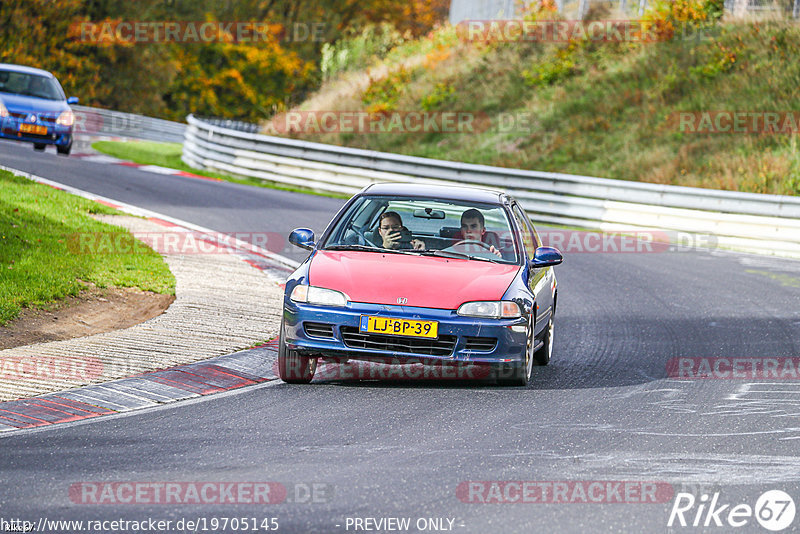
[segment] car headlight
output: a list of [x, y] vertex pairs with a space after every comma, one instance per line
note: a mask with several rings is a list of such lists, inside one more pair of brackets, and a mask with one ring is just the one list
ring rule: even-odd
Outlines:
[[462, 304], [457, 310], [457, 314], [461, 316], [486, 318], [507, 319], [518, 318], [522, 316], [521, 308], [516, 302], [508, 301], [477, 301]]
[[4, 105], [2, 101], [0, 101], [0, 118], [2, 118], [9, 117], [9, 113], [7, 109]]
[[290, 299], [295, 302], [301, 302], [316, 305], [345, 307], [349, 300], [348, 296], [342, 292], [338, 291], [314, 286], [302, 285], [297, 285], [290, 295]]
[[61, 113], [57, 119], [56, 124], [64, 126], [72, 126], [74, 123], [74, 114], [70, 109]]

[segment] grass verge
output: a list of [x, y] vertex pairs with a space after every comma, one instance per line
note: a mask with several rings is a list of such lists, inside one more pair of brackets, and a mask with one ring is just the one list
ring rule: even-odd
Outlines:
[[92, 144], [92, 148], [110, 156], [144, 165], [155, 165], [180, 170], [198, 175], [244, 185], [263, 187], [287, 191], [337, 198], [347, 198], [351, 196], [318, 191], [308, 188], [302, 188], [289, 186], [275, 182], [266, 181], [255, 178], [238, 177], [194, 168], [185, 164], [181, 159], [182, 147], [181, 143], [167, 143], [147, 141], [98, 141]]
[[143, 290], [166, 294], [175, 294], [175, 280], [161, 256], [148, 248], [142, 247], [144, 253], [130, 254], [80, 254], [73, 245], [77, 236], [85, 232], [129, 233], [124, 229], [97, 221], [90, 214], [120, 214], [115, 210], [82, 198], [16, 176], [6, 171], [0, 171], [0, 326], [5, 324], [16, 317], [23, 307], [42, 307], [70, 295], [76, 295], [90, 282], [100, 287], [136, 287]]

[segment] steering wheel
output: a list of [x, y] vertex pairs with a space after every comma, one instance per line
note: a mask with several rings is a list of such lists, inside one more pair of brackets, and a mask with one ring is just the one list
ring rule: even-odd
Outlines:
[[363, 227], [353, 226], [351, 226], [352, 231], [353, 230], [364, 240], [365, 244], [373, 246], [376, 246], [372, 241], [371, 239], [367, 237], [366, 232]]
[[468, 239], [467, 239], [456, 242], [448, 248], [452, 248], [456, 247], [460, 245], [479, 245], [489, 251], [491, 251], [492, 245], [486, 243], [481, 241]]

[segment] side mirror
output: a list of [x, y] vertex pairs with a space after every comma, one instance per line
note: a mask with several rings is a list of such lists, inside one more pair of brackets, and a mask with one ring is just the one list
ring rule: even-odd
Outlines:
[[553, 266], [561, 264], [563, 260], [563, 256], [557, 249], [550, 247], [538, 247], [535, 252], [533, 261], [532, 259], [529, 265], [533, 268], [539, 268]]
[[315, 244], [314, 242], [315, 236], [312, 230], [305, 228], [299, 228], [292, 231], [289, 236], [289, 242], [298, 247], [310, 250], [314, 248]]
[[79, 100], [78, 97], [76, 97], [72, 96], [72, 97], [67, 98], [67, 104], [71, 105], [74, 104], [78, 104]]

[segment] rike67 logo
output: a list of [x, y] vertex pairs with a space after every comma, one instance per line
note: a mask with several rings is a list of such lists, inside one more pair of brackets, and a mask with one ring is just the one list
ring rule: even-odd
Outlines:
[[704, 493], [697, 499], [694, 494], [681, 492], [676, 495], [667, 524], [668, 527], [741, 527], [751, 524], [753, 517], [764, 528], [771, 531], [781, 531], [793, 524], [796, 511], [794, 500], [785, 492], [778, 490], [765, 491], [757, 500], [754, 508], [746, 503], [733, 504], [723, 502], [718, 491], [710, 495]]

